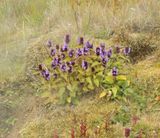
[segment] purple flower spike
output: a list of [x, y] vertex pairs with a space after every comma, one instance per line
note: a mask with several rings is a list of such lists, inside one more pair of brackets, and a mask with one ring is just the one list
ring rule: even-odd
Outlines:
[[58, 62], [58, 58], [54, 58], [52, 62], [53, 64], [54, 62], [57, 66]]
[[83, 60], [82, 63], [82, 67], [85, 71], [88, 67], [88, 62]]
[[67, 68], [66, 64], [62, 64], [60, 67], [60, 69], [64, 72], [65, 72]]
[[57, 60], [57, 64], [59, 64], [60, 66], [61, 62], [61, 58], [58, 58]]
[[89, 50], [87, 47], [83, 47], [83, 51], [84, 55], [88, 55], [87, 54]]
[[44, 78], [45, 76], [45, 74], [46, 70], [42, 70], [41, 74]]
[[74, 50], [70, 50], [69, 52], [69, 56], [71, 59], [74, 55]]
[[89, 49], [93, 48], [93, 44], [89, 44], [91, 43], [88, 41], [85, 43], [85, 47], [89, 48]]
[[84, 43], [84, 38], [83, 37], [79, 37], [78, 40], [78, 45], [83, 45]]
[[77, 52], [77, 57], [82, 55], [83, 53], [81, 49], [78, 49]]
[[85, 47], [89, 48], [90, 46], [90, 44], [88, 40], [85, 44]]
[[75, 64], [75, 62], [74, 61], [70, 61], [70, 65], [74, 66]]
[[118, 74], [118, 70], [115, 66], [112, 70], [112, 74], [113, 76], [117, 76]]
[[67, 51], [68, 50], [68, 46], [66, 42], [61, 49], [61, 52]]
[[99, 47], [97, 47], [96, 50], [96, 55], [99, 56], [101, 51]]
[[104, 65], [108, 62], [108, 58], [103, 58], [102, 61], [103, 65]]
[[131, 48], [130, 47], [126, 47], [124, 50], [124, 54], [127, 55], [131, 52]]
[[55, 49], [51, 49], [50, 55], [53, 56], [55, 56], [56, 52], [56, 50]]
[[69, 44], [70, 40], [70, 35], [68, 33], [65, 37], [65, 43], [68, 44]]
[[50, 48], [53, 44], [51, 40], [48, 40], [46, 45]]
[[90, 46], [88, 48], [92, 49], [93, 48], [93, 44], [90, 44]]
[[61, 63], [61, 58], [54, 58], [52, 62], [53, 63], [56, 65], [60, 65]]
[[56, 69], [57, 65], [55, 61], [53, 60], [51, 65], [53, 69]]
[[50, 80], [50, 74], [48, 70], [42, 70], [41, 75], [42, 73], [42, 75], [46, 80]]
[[106, 57], [107, 53], [108, 52], [104, 49], [105, 50], [101, 50], [100, 53], [102, 59]]
[[66, 57], [64, 53], [62, 53], [61, 56], [62, 60], [63, 59]]
[[73, 69], [72, 65], [71, 67], [70, 65], [68, 68], [68, 73], [72, 73]]
[[107, 54], [107, 55], [109, 59], [112, 55], [112, 48], [110, 48]]

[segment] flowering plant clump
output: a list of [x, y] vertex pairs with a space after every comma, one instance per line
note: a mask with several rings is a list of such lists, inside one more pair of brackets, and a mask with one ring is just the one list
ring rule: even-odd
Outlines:
[[129, 82], [123, 72], [123, 68], [129, 60], [127, 58], [130, 52], [130, 48], [128, 47], [123, 48], [118, 46], [107, 47], [104, 42], [97, 46], [93, 46], [92, 42], [86, 41], [85, 43], [83, 37], [78, 38], [77, 46], [71, 47], [69, 45], [71, 39], [70, 35], [66, 35], [64, 39], [64, 43], [62, 46], [58, 45], [53, 45], [51, 41], [48, 42], [49, 58], [44, 63], [39, 65], [39, 70], [42, 76], [46, 81], [50, 81], [52, 87], [60, 96], [61, 101], [64, 103], [70, 103], [75, 104], [80, 96], [90, 92], [99, 93], [100, 98], [104, 97], [108, 95], [113, 99], [126, 94], [126, 91], [129, 86]]

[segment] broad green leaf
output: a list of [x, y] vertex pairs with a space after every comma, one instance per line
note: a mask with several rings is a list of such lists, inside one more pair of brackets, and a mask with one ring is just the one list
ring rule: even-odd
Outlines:
[[50, 58], [48, 58], [44, 61], [45, 65], [50, 65], [52, 61], [52, 59]]
[[118, 80], [124, 81], [127, 80], [127, 79], [125, 75], [120, 75], [115, 78]]
[[83, 70], [79, 70], [77, 71], [81, 74], [84, 74]]
[[92, 82], [91, 77], [87, 77], [86, 80], [88, 83], [92, 85]]
[[74, 98], [72, 98], [72, 103], [75, 105], [77, 105], [79, 101], [78, 100], [76, 97]]
[[90, 90], [86, 87], [83, 87], [83, 91], [86, 92]]
[[113, 96], [116, 97], [117, 93], [117, 88], [115, 87], [112, 88]]
[[99, 87], [99, 80], [97, 79], [93, 79], [94, 82], [97, 87]]
[[114, 82], [113, 76], [106, 76], [104, 82], [105, 83], [109, 84], [113, 84]]
[[73, 86], [69, 84], [68, 86], [67, 84], [67, 88], [69, 91], [73, 91]]
[[100, 93], [99, 98], [102, 98], [106, 96], [107, 92], [105, 91], [104, 91]]
[[97, 66], [96, 71], [102, 72], [103, 74], [104, 67], [102, 66]]
[[97, 73], [97, 76], [103, 76], [103, 72], [101, 71]]
[[67, 100], [68, 103], [71, 103], [71, 97], [68, 97]]
[[128, 79], [127, 84], [128, 82], [128, 86], [130, 86], [130, 81]]
[[127, 91], [129, 93], [133, 93], [134, 92], [132, 88], [128, 88], [124, 91]]
[[68, 77], [66, 73], [65, 75], [64, 72], [61, 76], [67, 81], [68, 81]]
[[93, 84], [89, 84], [88, 87], [90, 90], [94, 90], [94, 88]]
[[75, 91], [70, 91], [70, 96], [72, 97], [76, 97], [76, 91], [74, 90]]
[[92, 67], [99, 65], [100, 65], [100, 63], [96, 61], [94, 62], [93, 63], [91, 66]]
[[65, 91], [65, 87], [61, 87], [59, 90], [60, 97], [61, 96], [63, 95]]

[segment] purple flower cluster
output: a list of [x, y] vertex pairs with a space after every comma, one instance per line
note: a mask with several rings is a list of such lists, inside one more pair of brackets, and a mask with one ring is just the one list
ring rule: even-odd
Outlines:
[[111, 59], [112, 53], [112, 48], [111, 48], [107, 51], [105, 47], [105, 44], [103, 43], [101, 43], [99, 47], [97, 47], [95, 51], [96, 55], [101, 57], [102, 64], [104, 67], [109, 60], [110, 57]]
[[[69, 34], [67, 34], [64, 38], [64, 43], [62, 46], [58, 45], [55, 45], [55, 48], [52, 47], [54, 45], [50, 39], [47, 43], [47, 45], [50, 49], [51, 46], [52, 48], [50, 50], [50, 54], [53, 59], [51, 65], [52, 69], [56, 71], [53, 74], [53, 78], [57, 78], [58, 77], [57, 70], [55, 69], [60, 69], [61, 72], [65, 72], [72, 73], [75, 67], [75, 65], [78, 66], [78, 64], [81, 64], [81, 68], [85, 70], [87, 70], [90, 66], [89, 67], [90, 64], [87, 56], [91, 56], [98, 55], [94, 57], [97, 58], [98, 62], [99, 62], [105, 67], [110, 59], [112, 58], [113, 52], [112, 48], [109, 48], [107, 51], [105, 43], [102, 43], [94, 49], [93, 46], [93, 44], [88, 41], [84, 42], [84, 38], [83, 37], [79, 37], [77, 42], [80, 47], [73, 49], [69, 48], [69, 44], [71, 39]], [[43, 70], [43, 66], [41, 63], [39, 66], [39, 70], [40, 70], [43, 77], [47, 80], [49, 80], [51, 75], [50, 74], [48, 70], [48, 69]], [[123, 53], [124, 55], [128, 55], [130, 53], [131, 49], [128, 47], [127, 47], [123, 49]], [[118, 70], [115, 66], [112, 70], [112, 74], [113, 76], [117, 76], [118, 74]], [[120, 53], [121, 51], [120, 47], [116, 45], [115, 50], [116, 53]], [[95, 72], [95, 68], [91, 67], [91, 71], [94, 72]]]

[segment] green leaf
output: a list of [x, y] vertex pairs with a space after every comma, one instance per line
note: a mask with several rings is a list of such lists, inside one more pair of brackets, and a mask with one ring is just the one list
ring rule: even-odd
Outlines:
[[100, 65], [100, 63], [96, 61], [94, 62], [93, 63], [91, 66], [92, 67], [99, 65]]
[[117, 95], [117, 88], [115, 87], [112, 88], [113, 96], [116, 97]]
[[86, 80], [88, 83], [92, 85], [92, 82], [91, 77], [87, 77]]
[[106, 96], [107, 92], [105, 91], [104, 91], [100, 93], [99, 98], [102, 98]]
[[103, 76], [103, 72], [101, 71], [97, 73], [97, 76]]
[[77, 105], [79, 101], [78, 100], [76, 97], [74, 98], [72, 98], [72, 103], [75, 105]]
[[88, 87], [90, 90], [94, 90], [94, 88], [93, 84], [89, 84]]
[[129, 93], [134, 93], [134, 90], [132, 88], [128, 88], [124, 91], [127, 91]]
[[86, 87], [83, 87], [83, 91], [86, 92], [90, 90]]
[[109, 84], [113, 84], [114, 82], [113, 76], [106, 76], [104, 82], [105, 83]]
[[44, 61], [45, 65], [50, 65], [52, 61], [52, 59], [50, 58], [48, 58]]
[[96, 86], [99, 87], [99, 80], [97, 79], [95, 79], [93, 80]]
[[125, 75], [120, 75], [115, 78], [118, 80], [123, 81], [127, 80], [127, 79]]
[[76, 97], [76, 91], [70, 91], [70, 96], [72, 97]]
[[79, 70], [77, 71], [81, 74], [84, 74], [83, 70]]
[[61, 97], [65, 92], [65, 87], [61, 87], [59, 90], [59, 93]]
[[70, 85], [67, 85], [67, 89], [70, 91], [73, 91], [73, 89], [72, 85], [68, 84]]
[[71, 103], [71, 97], [68, 97], [67, 100], [68, 103]]

